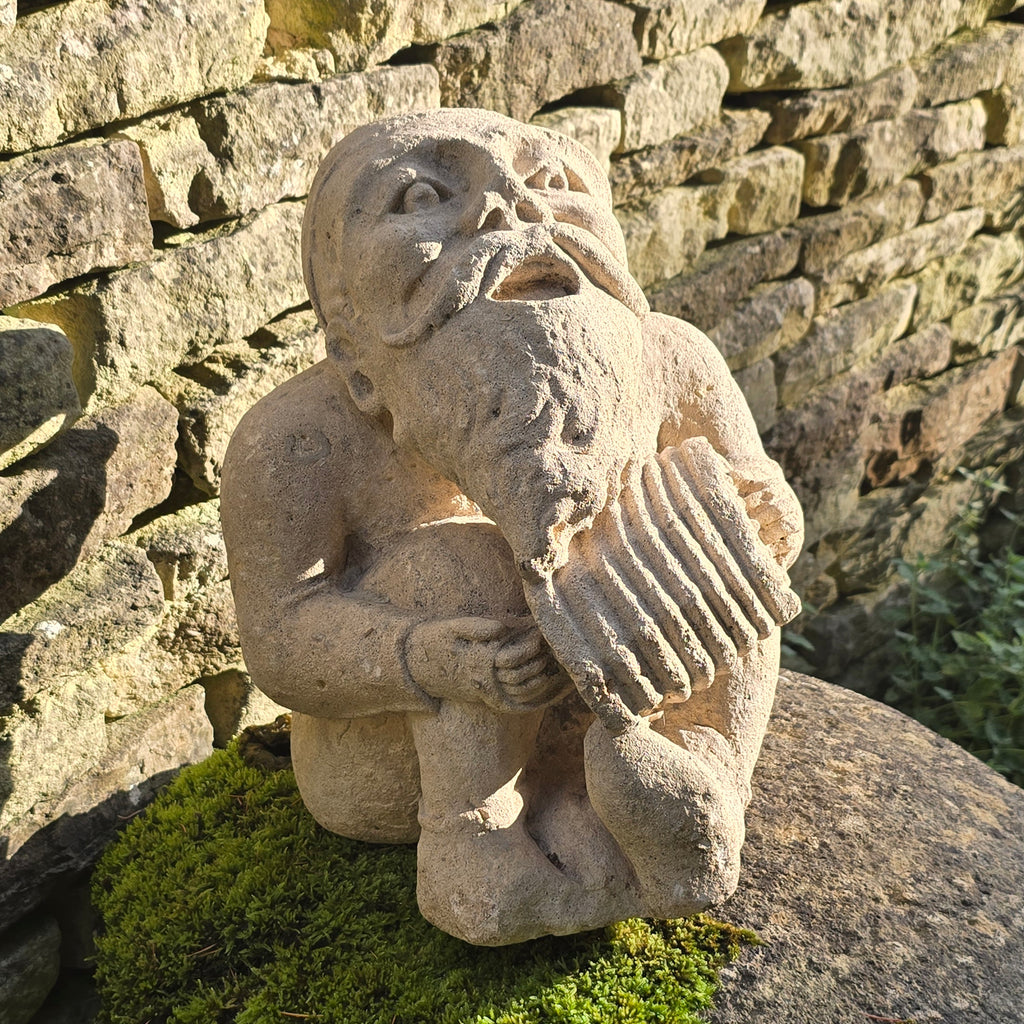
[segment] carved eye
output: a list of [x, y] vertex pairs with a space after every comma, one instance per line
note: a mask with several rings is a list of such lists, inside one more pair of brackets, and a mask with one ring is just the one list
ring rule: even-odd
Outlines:
[[439, 205], [443, 197], [436, 187], [426, 181], [418, 180], [412, 183], [405, 191], [401, 199], [400, 212], [407, 213], [417, 213]]
[[529, 188], [540, 190], [568, 190], [570, 186], [566, 173], [560, 168], [546, 167], [536, 172], [527, 179], [526, 183]]

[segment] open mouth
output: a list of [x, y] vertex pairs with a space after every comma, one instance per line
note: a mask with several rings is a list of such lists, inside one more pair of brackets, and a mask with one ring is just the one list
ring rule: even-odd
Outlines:
[[578, 274], [563, 262], [546, 253], [528, 257], [502, 278], [489, 296], [496, 301], [543, 301], [580, 293], [580, 280]]

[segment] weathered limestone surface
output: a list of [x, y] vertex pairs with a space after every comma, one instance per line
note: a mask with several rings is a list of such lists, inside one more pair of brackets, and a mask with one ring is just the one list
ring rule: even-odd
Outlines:
[[642, 62], [632, 32], [633, 12], [608, 0], [536, 0], [517, 9], [504, 22], [454, 38], [437, 47], [433, 62], [439, 71], [442, 106], [485, 107], [524, 121], [528, 120], [545, 104], [574, 92], [631, 75], [639, 70]]
[[871, 424], [865, 432], [863, 442], [868, 455], [864, 474], [872, 486], [887, 486], [914, 475], [924, 465], [932, 466], [941, 460], [950, 461], [949, 456], [957, 457], [968, 440], [978, 432], [983, 424], [1004, 407], [1013, 383], [1016, 355], [1013, 350], [1004, 351], [949, 370], [934, 380], [918, 381], [893, 387], [876, 406]]
[[731, 70], [730, 91], [800, 88], [834, 88], [869, 79], [894, 66], [928, 52], [962, 26], [982, 23], [991, 4], [986, 2], [966, 4], [961, 0], [935, 0], [925, 5], [911, 0], [815, 0], [767, 11], [749, 34], [724, 41], [720, 48]]
[[793, 344], [808, 331], [815, 311], [815, 288], [806, 278], [795, 278], [784, 282], [758, 286], [746, 301], [738, 303], [729, 317], [708, 330], [708, 335], [722, 354], [730, 368], [735, 371], [764, 360], [779, 349]]
[[125, 404], [100, 410], [79, 422], [38, 454], [22, 461], [0, 476], [0, 560], [10, 576], [0, 592], [0, 621], [71, 570], [78, 561], [89, 557], [102, 543], [124, 532], [136, 516], [158, 504], [170, 492], [178, 420], [174, 408], [151, 388], [142, 388]]
[[139, 714], [108, 723], [99, 736], [93, 764], [53, 801], [39, 804], [13, 824], [6, 860], [0, 862], [0, 921], [12, 920], [37, 904], [62, 880], [90, 866], [130, 816], [142, 807], [184, 765], [201, 761], [211, 753], [212, 729], [203, 712], [204, 690], [193, 685]]
[[80, 274], [148, 258], [153, 247], [139, 150], [128, 141], [73, 145], [0, 162], [0, 308], [40, 294], [54, 284]]
[[711, 1018], [714, 1024], [738, 1024], [777, 1019], [794, 1024], [858, 1024], [871, 1017], [949, 1024], [976, 1024], [1018, 1020], [1023, 999], [1024, 916], [1024, 794], [959, 748], [894, 711], [840, 687], [785, 671], [754, 784], [745, 857], [746, 879], [722, 912], [725, 919], [754, 930], [766, 941], [726, 968]]
[[464, 32], [486, 23], [503, 21], [521, 0], [444, 0], [440, 3], [424, 3], [420, 0], [393, 0], [386, 4], [365, 0], [350, 0], [343, 4], [325, 4], [316, 0], [268, 0], [266, 7], [270, 20], [268, 40], [274, 50], [287, 54], [297, 48], [326, 48], [333, 56], [338, 71], [358, 70], [386, 60], [412, 43], [432, 43]]
[[805, 163], [801, 155], [786, 147], [779, 146], [752, 152], [728, 162], [717, 172], [704, 172], [702, 180], [719, 181], [728, 195], [727, 224], [730, 232], [741, 235], [758, 235], [774, 231], [794, 222], [799, 214]]
[[257, 688], [248, 673], [240, 669], [229, 669], [220, 673], [200, 680], [205, 692], [204, 710], [213, 727], [215, 746], [222, 747], [246, 728], [271, 722], [280, 715], [286, 713], [287, 709], [273, 701]]
[[98, 663], [108, 663], [143, 635], [150, 635], [164, 613], [163, 591], [157, 574], [144, 553], [126, 542], [114, 541], [101, 548], [32, 602], [4, 621], [2, 676], [0, 680], [0, 701], [5, 706], [14, 701], [28, 701], [71, 676], [84, 675]]
[[250, 213], [283, 199], [303, 197], [307, 192], [318, 164], [330, 148], [355, 126], [405, 111], [435, 107], [440, 103], [436, 70], [428, 65], [376, 69], [365, 73], [346, 75], [318, 83], [253, 85], [230, 94], [196, 103], [186, 112], [160, 116], [122, 130], [122, 134], [136, 141], [143, 151], [153, 216], [179, 227]]
[[[10, 831], [13, 821], [45, 802], [53, 800], [97, 762], [105, 747], [105, 718], [113, 686], [97, 656], [103, 644], [116, 644], [120, 639], [75, 601], [84, 582], [97, 584], [97, 600], [122, 618], [116, 630], [120, 632], [145, 620], [145, 627], [125, 641], [129, 644], [146, 644], [164, 609], [158, 579], [142, 553], [115, 540], [84, 565], [74, 580], [55, 595], [48, 594], [5, 624], [4, 642], [11, 664], [3, 669], [15, 686], [13, 694], [5, 695], [2, 739], [5, 749], [4, 801], [0, 814], [0, 828]], [[50, 655], [49, 637], [59, 640], [66, 629], [71, 635], [55, 649], [69, 648], [84, 660], [78, 672]], [[126, 623], [117, 611], [117, 599], [139, 602]], [[40, 676], [48, 663], [58, 667], [55, 676]], [[41, 611], [48, 615], [25, 629]], [[95, 637], [92, 651], [88, 642]]]
[[4, 934], [0, 940], [0, 998], [7, 1024], [26, 1024], [40, 1007], [56, 981], [60, 970], [60, 955], [61, 933], [56, 921], [47, 915], [38, 921], [27, 922]]
[[958, 253], [937, 261], [913, 277], [919, 291], [912, 324], [914, 330], [950, 317], [981, 299], [995, 294], [1024, 275], [1024, 240], [1017, 234], [1007, 233], [995, 236], [981, 235], [974, 238]]
[[44, 326], [35, 321], [0, 316], [0, 387], [5, 399], [0, 405], [0, 471], [39, 450], [74, 423], [82, 412], [72, 376], [72, 350], [67, 338], [57, 328]]
[[802, 218], [797, 226], [802, 238], [800, 268], [810, 274], [821, 274], [846, 255], [913, 228], [920, 219], [924, 203], [921, 184], [916, 179], [902, 182], [888, 190], [861, 198], [836, 211]]
[[616, 213], [625, 236], [630, 270], [642, 288], [668, 279], [691, 267], [710, 241], [724, 238], [729, 232], [745, 235], [765, 235], [794, 222], [799, 212], [803, 165], [801, 155], [782, 146], [748, 153], [700, 176], [701, 184], [666, 188], [647, 199], [635, 201], [617, 209]]
[[225, 229], [220, 228], [160, 255], [155, 261], [113, 273], [53, 296], [15, 306], [16, 315], [58, 324], [76, 348], [75, 375], [80, 394], [91, 395], [93, 402], [117, 400], [137, 381], [154, 381], [179, 363], [201, 359], [218, 344], [249, 335], [286, 310], [301, 305], [305, 300], [298, 250], [303, 204], [287, 203], [272, 206]]
[[873, 122], [852, 133], [831, 135], [795, 143], [807, 160], [803, 198], [812, 206], [841, 205], [856, 196], [889, 186], [903, 178], [972, 150], [983, 150], [986, 142], [984, 103], [976, 99], [927, 110], [914, 110], [896, 120]]
[[218, 494], [224, 452], [239, 419], [256, 401], [275, 387], [324, 357], [324, 341], [313, 314], [308, 312], [291, 315], [263, 330], [248, 345], [244, 342], [218, 348], [202, 363], [184, 367], [157, 384], [161, 392], [179, 409], [180, 425], [179, 451], [181, 465], [199, 489], [211, 495]]
[[[5, 40], [0, 40], [0, 152], [25, 150], [53, 144], [81, 131], [136, 117], [219, 90], [236, 88], [249, 82], [263, 47], [268, 20], [260, 0], [201, 0], [185, 9], [170, 0], [142, 0], [129, 4], [106, 0], [72, 0], [28, 14], [19, 19]], [[173, 45], [174, 60], [167, 60], [169, 44]]]
[[631, 77], [596, 91], [604, 104], [621, 110], [623, 130], [619, 150], [627, 152], [656, 145], [676, 136], [691, 132], [718, 119], [728, 80], [728, 71], [722, 58], [713, 47], [708, 47], [668, 58], [646, 66]]
[[922, 213], [923, 219], [930, 220], [965, 206], [975, 205], [980, 198], [988, 210], [998, 209], [1002, 201], [1012, 197], [1024, 189], [1024, 145], [1013, 148], [988, 149], [975, 153], [971, 153], [929, 169], [921, 175], [921, 183], [927, 198]]
[[796, 266], [800, 251], [800, 235], [794, 229], [783, 229], [777, 232], [727, 244], [703, 254], [689, 272], [664, 283], [651, 291], [648, 296], [652, 309], [682, 318], [707, 331], [727, 316], [735, 304], [747, 296], [756, 285], [764, 281], [784, 277]]
[[[158, 518], [132, 534], [130, 539], [147, 555], [162, 583], [166, 612], [148, 648], [141, 652], [136, 667], [127, 660], [118, 669], [118, 675], [146, 679], [146, 661], [155, 680], [152, 688], [166, 692], [168, 679], [180, 685], [219, 674], [242, 665], [236, 619], [227, 576], [226, 556], [219, 526], [219, 503], [203, 502]], [[122, 690], [125, 706], [140, 703], [138, 682], [132, 691]]]
[[912, 65], [920, 86], [916, 101], [918, 105], [937, 105], [970, 98], [984, 92], [1019, 84], [1024, 78], [1024, 26], [994, 21], [975, 30], [955, 35], [949, 39], [932, 54]]
[[688, 53], [701, 47], [733, 36], [746, 34], [756, 25], [765, 5], [765, 0], [651, 0], [632, 5], [637, 12], [636, 30], [644, 58], [659, 61], [676, 54]]
[[568, 135], [590, 151], [607, 173], [613, 152], [618, 148], [622, 133], [622, 113], [616, 109], [605, 107], [578, 107], [574, 106], [536, 115], [530, 123]]
[[768, 121], [768, 115], [758, 111], [734, 111], [722, 110], [720, 120], [691, 135], [680, 136], [660, 145], [620, 156], [612, 162], [609, 175], [614, 201], [620, 204], [630, 199], [648, 196], [666, 187], [681, 184], [700, 172], [715, 167], [744, 154], [760, 141]]
[[829, 266], [818, 281], [817, 308], [821, 311], [841, 303], [867, 296], [891, 279], [910, 275], [932, 262], [960, 251], [985, 223], [985, 210], [974, 208], [955, 212], [849, 254]]
[[796, 401], [812, 387], [849, 368], [858, 360], [869, 357], [901, 336], [908, 327], [915, 307], [918, 287], [908, 282], [899, 282], [886, 287], [875, 295], [828, 311], [814, 319], [805, 337], [791, 348], [779, 352], [777, 360], [779, 394], [781, 402], [788, 404]]
[[740, 388], [750, 408], [759, 432], [764, 434], [771, 429], [775, 422], [778, 399], [774, 365], [769, 357], [734, 372], [733, 376]]
[[980, 98], [985, 105], [987, 116], [986, 136], [989, 144], [995, 146], [1017, 146], [1024, 142], [1024, 83], [1020, 83], [1012, 88], [1006, 87], [982, 94]]
[[805, 91], [787, 94], [755, 96], [755, 102], [773, 118], [765, 136], [768, 142], [781, 143], [826, 134], [851, 131], [875, 120], [895, 119], [907, 113], [914, 106], [919, 88], [917, 77], [910, 68], [896, 68], [866, 82], [859, 82], [844, 88]]
[[966, 362], [1001, 350], [1009, 346], [1024, 341], [1024, 291], [1018, 283], [1016, 290], [1004, 295], [999, 295], [988, 301], [979, 302], [953, 315], [949, 323], [952, 340], [953, 358], [958, 362]]

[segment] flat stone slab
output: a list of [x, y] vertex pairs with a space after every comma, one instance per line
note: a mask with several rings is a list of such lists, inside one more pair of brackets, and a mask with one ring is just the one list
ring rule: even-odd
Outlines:
[[718, 916], [756, 931], [767, 944], [746, 951], [724, 973], [712, 1024], [754, 1024], [765, 1020], [793, 1024], [869, 1024], [873, 1021], [956, 1024], [1010, 1024], [1024, 1017], [1024, 793], [966, 752], [895, 711], [848, 690], [798, 674], [783, 671], [774, 713], [754, 778], [740, 888]]

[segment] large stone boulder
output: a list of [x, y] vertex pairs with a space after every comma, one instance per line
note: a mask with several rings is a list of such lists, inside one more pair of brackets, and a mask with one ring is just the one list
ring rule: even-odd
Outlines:
[[784, 1021], [788, 1024], [865, 1024], [870, 1021], [958, 1024], [1010, 1024], [1024, 1020], [1024, 791], [1007, 782], [966, 752], [897, 712], [851, 691], [804, 676], [783, 672], [774, 713], [754, 779], [740, 888], [719, 916], [755, 930], [766, 944], [749, 950], [724, 973], [713, 1024]]

